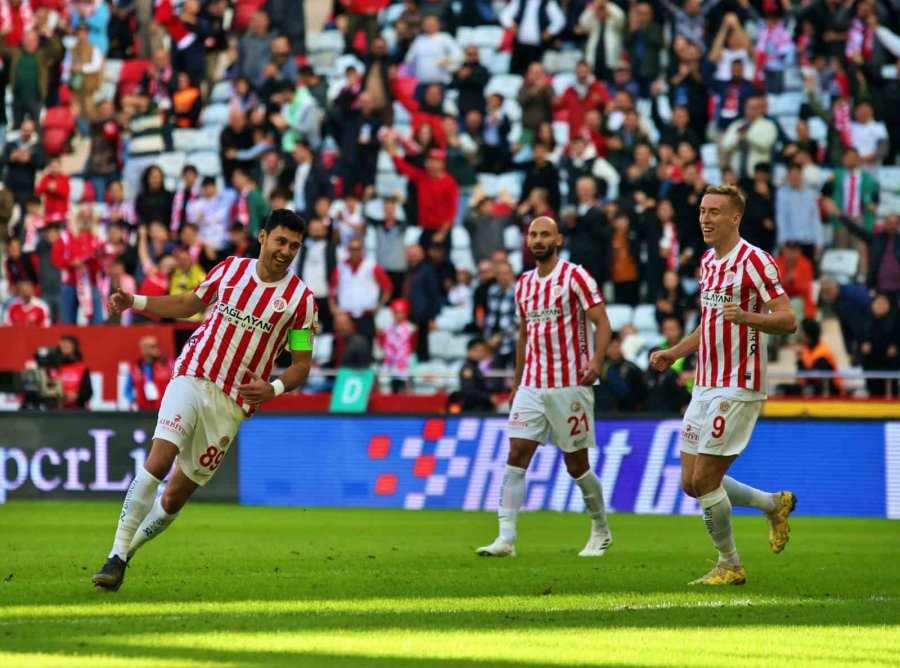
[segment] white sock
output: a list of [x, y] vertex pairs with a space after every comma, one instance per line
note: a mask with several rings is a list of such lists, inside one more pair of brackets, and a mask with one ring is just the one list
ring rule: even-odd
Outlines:
[[518, 467], [507, 465], [506, 470], [500, 492], [500, 501], [498, 509], [498, 514], [501, 538], [512, 542], [516, 540], [516, 527], [518, 514], [524, 500], [525, 490], [525, 480], [526, 470]]
[[599, 479], [596, 475], [593, 470], [589, 469], [585, 474], [574, 480], [582, 492], [584, 500], [592, 521], [592, 534], [607, 534], [609, 532], [601, 484]]
[[775, 510], [775, 500], [774, 495], [749, 486], [730, 477], [724, 477], [722, 485], [727, 493], [732, 506], [743, 507], [751, 507], [756, 508], [768, 513]]
[[143, 544], [157, 536], [170, 526], [174, 521], [178, 517], [179, 513], [170, 514], [165, 512], [161, 504], [161, 498], [157, 497], [150, 511], [143, 520], [134, 537], [130, 545], [128, 552], [129, 559]]
[[740, 565], [740, 559], [736, 549], [732, 525], [732, 506], [725, 488], [721, 486], [713, 491], [697, 498], [703, 512], [704, 521], [713, 543], [719, 553], [719, 562], [735, 566]]
[[161, 481], [157, 479], [145, 469], [141, 468], [131, 484], [126, 494], [116, 532], [112, 549], [108, 557], [116, 555], [123, 560], [127, 560], [127, 554], [133, 538], [137, 529], [152, 507], [158, 486]]

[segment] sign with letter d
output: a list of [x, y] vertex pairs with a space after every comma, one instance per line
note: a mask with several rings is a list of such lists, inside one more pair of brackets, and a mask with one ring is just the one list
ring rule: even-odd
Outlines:
[[365, 413], [376, 375], [373, 369], [363, 370], [341, 368], [338, 372], [331, 399], [330, 412], [359, 413]]

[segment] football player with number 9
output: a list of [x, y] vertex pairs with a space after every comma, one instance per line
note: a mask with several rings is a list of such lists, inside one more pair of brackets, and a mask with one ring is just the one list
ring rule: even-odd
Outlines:
[[700, 224], [704, 241], [712, 247], [701, 258], [701, 316], [698, 328], [675, 347], [652, 353], [649, 364], [657, 371], [665, 371], [679, 358], [698, 353], [697, 376], [691, 402], [683, 420], [681, 439], [682, 489], [701, 504], [705, 524], [720, 557], [712, 571], [690, 584], [711, 585], [744, 584], [746, 573], [736, 549], [731, 520], [733, 506], [755, 507], [767, 514], [772, 552], [782, 552], [788, 539], [789, 517], [797, 502], [793, 492], [766, 493], [745, 485], [725, 474], [747, 445], [766, 397], [766, 334], [786, 335], [797, 330], [797, 319], [780, 282], [779, 271], [771, 256], [740, 238], [739, 226], [744, 210], [744, 197], [732, 186], [708, 186], [700, 203]]

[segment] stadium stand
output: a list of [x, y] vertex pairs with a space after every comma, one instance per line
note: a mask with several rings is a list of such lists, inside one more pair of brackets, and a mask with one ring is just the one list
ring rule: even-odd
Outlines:
[[[127, 0], [0, 0], [3, 73], [0, 82], [1, 173], [0, 239], [4, 271], [0, 283], [0, 313], [9, 314], [27, 267], [41, 267], [36, 293], [49, 304], [54, 323], [83, 324], [93, 317], [82, 293], [69, 290], [75, 279], [114, 290], [107, 273], [118, 258], [138, 287], [172, 267], [164, 259], [183, 246], [203, 272], [236, 247], [221, 242], [236, 223], [258, 232], [246, 211], [251, 200], [291, 209], [323, 224], [337, 263], [347, 261], [346, 245], [357, 236], [391, 278], [395, 297], [411, 300], [420, 335], [413, 392], [453, 389], [470, 338], [484, 334], [487, 284], [505, 261], [519, 274], [534, 266], [522, 237], [530, 218], [547, 213], [561, 222], [565, 257], [577, 256], [604, 287], [612, 329], [636, 336], [634, 363], [646, 366], [647, 351], [663, 342], [659, 323], [670, 314], [685, 327], [696, 326], [698, 264], [705, 249], [697, 229], [697, 205], [706, 183], [739, 185], [748, 199], [742, 235], [776, 257], [787, 242], [797, 241], [814, 267], [815, 318], [836, 323], [841, 317], [842, 299], [819, 289], [823, 277], [890, 298], [887, 332], [900, 341], [900, 125], [895, 110], [900, 98], [895, 42], [878, 36], [900, 33], [900, 19], [887, 3], [865, 0], [850, 5], [730, 0], [683, 3], [570, 0], [564, 4], [565, 24], [533, 36], [548, 2], [334, 2], [324, 25], [300, 34], [271, 15], [265, 0], [218, 2], [157, 0], [154, 20], [145, 25]], [[96, 240], [91, 273], [51, 258], [50, 228]], [[58, 155], [68, 176], [69, 206], [64, 218], [52, 215], [47, 193], [34, 202], [36, 184]], [[420, 205], [433, 200], [433, 181], [411, 177], [436, 155], [457, 187], [458, 200], [438, 213]], [[615, 246], [639, 266], [641, 298], [635, 306], [612, 301], [620, 257]], [[849, 370], [871, 369], [857, 341], [846, 341], [845, 328], [824, 327], [830, 346]], [[119, 9], [82, 44], [74, 28], [103, 4]], [[784, 206], [806, 192], [817, 201], [815, 219], [792, 223]], [[330, 330], [318, 336], [314, 361], [324, 369], [340, 366]], [[330, 275], [305, 275], [299, 262], [295, 267], [315, 289], [320, 308], [328, 309]], [[790, 372], [797, 364], [786, 341], [772, 341], [774, 368]], [[621, 211], [629, 217], [630, 243], [616, 245], [613, 221]], [[438, 291], [416, 312], [421, 281], [433, 282]], [[891, 372], [900, 366], [896, 344], [878, 363]], [[803, 169], [800, 187], [787, 181], [787, 167], [796, 163]], [[432, 224], [453, 224], [446, 241], [437, 241]], [[108, 195], [118, 181], [124, 186], [125, 202], [113, 202]], [[238, 190], [232, 180], [240, 167], [252, 182]], [[499, 354], [493, 372], [509, 374], [509, 360]], [[189, 120], [193, 88], [200, 90], [195, 122]], [[124, 242], [108, 240], [115, 224], [125, 226]], [[884, 328], [866, 306], [869, 321], [860, 332]], [[378, 11], [377, 23], [355, 14], [364, 6]], [[675, 293], [662, 286], [667, 271], [678, 277]], [[375, 318], [381, 330], [391, 325], [387, 307]], [[215, 195], [201, 190], [204, 176], [216, 179]], [[417, 244], [424, 246], [422, 265], [408, 258]], [[200, 179], [185, 184], [186, 167], [193, 167]], [[846, 37], [825, 42], [826, 30]], [[793, 276], [782, 277], [790, 295]]]

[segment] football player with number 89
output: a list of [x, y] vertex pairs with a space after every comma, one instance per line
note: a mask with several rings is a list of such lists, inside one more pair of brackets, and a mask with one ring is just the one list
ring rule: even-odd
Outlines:
[[[162, 400], [150, 453], [127, 491], [111, 551], [103, 567], [91, 578], [97, 590], [117, 591], [123, 582], [126, 565], [137, 549], [169, 527], [193, 493], [211, 480], [231, 445], [243, 419], [252, 415], [258, 405], [304, 383], [309, 373], [317, 313], [312, 291], [289, 269], [302, 244], [307, 223], [289, 210], [273, 210], [259, 234], [260, 259], [229, 257], [216, 266], [195, 290], [181, 295], [150, 297], [118, 291], [109, 297], [108, 311], [115, 315], [130, 307], [165, 318], [185, 318], [210, 309], [207, 317], [183, 349], [175, 365], [175, 371]], [[274, 382], [267, 382], [277, 357], [287, 346], [291, 352], [291, 365]], [[177, 459], [177, 464], [161, 496], [157, 497], [157, 489]]]
[[702, 585], [744, 584], [746, 574], [737, 552], [732, 527], [732, 506], [753, 507], [763, 510], [769, 523], [771, 550], [777, 554], [783, 550], [789, 537], [789, 516], [797, 503], [793, 492], [766, 493], [741, 483], [725, 474], [747, 445], [766, 398], [766, 334], [786, 335], [797, 330], [797, 319], [780, 281], [779, 271], [771, 256], [740, 238], [739, 226], [744, 210], [744, 197], [732, 186], [708, 186], [701, 201], [699, 221], [704, 241], [712, 247], [701, 257], [701, 314], [699, 327], [675, 347], [651, 354], [650, 366], [662, 372], [680, 358], [698, 353], [696, 381], [691, 402], [682, 422], [681, 441], [682, 489], [697, 499], [703, 511], [704, 522], [720, 557], [710, 573], [690, 583]]

